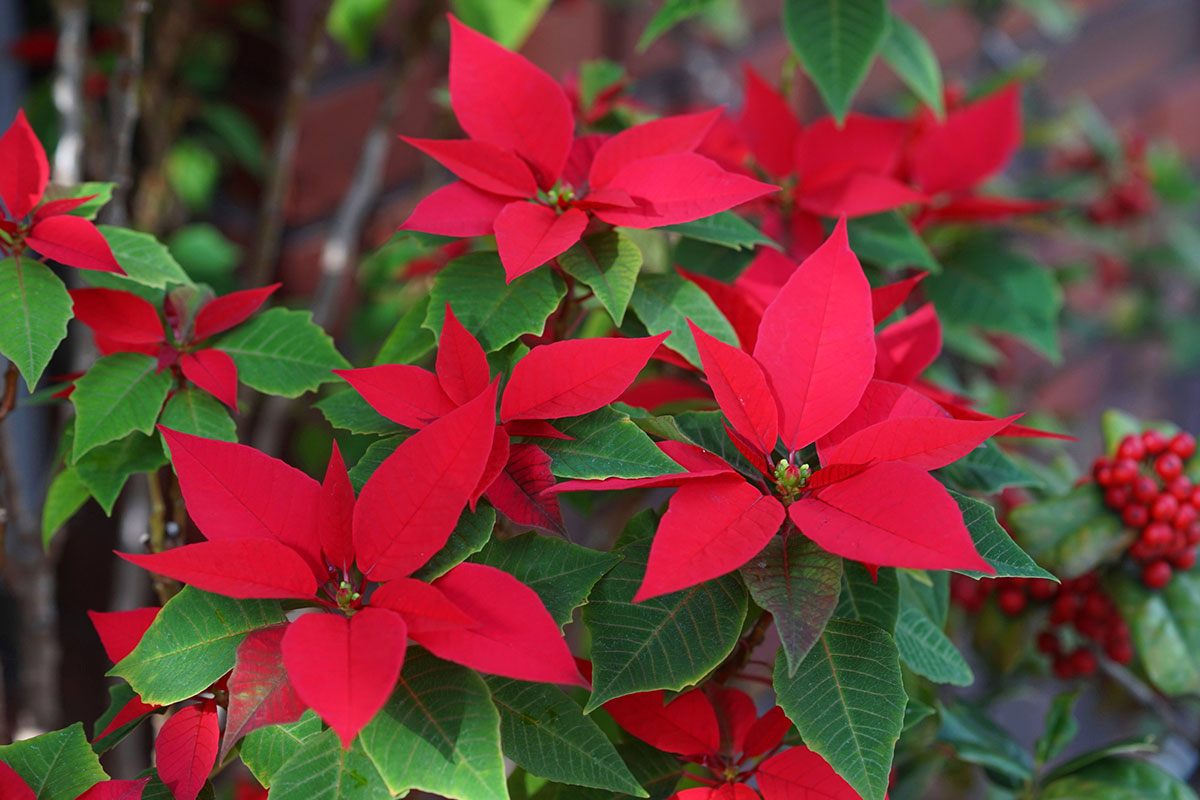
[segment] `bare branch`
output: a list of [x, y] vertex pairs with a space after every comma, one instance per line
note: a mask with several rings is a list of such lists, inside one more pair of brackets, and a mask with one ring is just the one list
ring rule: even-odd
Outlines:
[[114, 225], [125, 225], [128, 221], [128, 197], [132, 181], [132, 145], [139, 114], [139, 91], [143, 71], [144, 19], [153, 7], [153, 0], [124, 0], [120, 24], [124, 46], [113, 75], [109, 96], [111, 135], [111, 161], [109, 180], [116, 184], [111, 201], [102, 212], [105, 221]]
[[321, 0], [314, 12], [306, 36], [300, 64], [292, 75], [282, 115], [277, 130], [272, 157], [270, 161], [259, 218], [258, 235], [247, 276], [248, 285], [257, 286], [267, 283], [274, 273], [283, 223], [284, 203], [292, 172], [292, 163], [299, 137], [300, 115], [310, 90], [313, 78], [325, 54], [326, 21], [333, 0]]

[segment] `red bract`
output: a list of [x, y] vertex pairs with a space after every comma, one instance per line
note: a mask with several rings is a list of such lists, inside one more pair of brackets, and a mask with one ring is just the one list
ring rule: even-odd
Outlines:
[[[161, 610], [157, 607], [147, 607], [117, 612], [105, 612], [87, 611], [108, 657], [114, 664], [122, 660], [137, 646], [145, 632]], [[161, 706], [144, 703], [139, 695], [134, 695], [117, 713], [105, 729], [99, 732], [94, 738], [98, 740], [146, 714], [158, 710]]]
[[[788, 800], [795, 798], [827, 798], [831, 800], [858, 800], [859, 795], [818, 755], [803, 746], [780, 750], [791, 723], [777, 705], [760, 717], [751, 698], [739, 689], [711, 686], [707, 690], [693, 689], [665, 703], [664, 691], [635, 693], [604, 703], [604, 708], [625, 731], [660, 750], [673, 753], [710, 771], [712, 778], [696, 778], [713, 785], [685, 790], [673, 795], [673, 800]], [[745, 784], [756, 778], [759, 793]]]
[[972, 103], [950, 109], [944, 120], [938, 120], [929, 109], [923, 109], [913, 124], [913, 134], [906, 153], [907, 170], [913, 184], [932, 198], [930, 206], [918, 218], [917, 225], [951, 221], [994, 221], [1051, 208], [1054, 204], [1023, 199], [979, 195], [975, 192], [981, 184], [1005, 168], [1020, 147], [1022, 136], [1020, 85], [1012, 84]]
[[275, 284], [262, 288], [235, 292], [208, 300], [192, 318], [185, 311], [182, 304], [169, 294], [164, 298], [162, 319], [152, 304], [132, 293], [104, 288], [90, 288], [71, 290], [75, 317], [93, 331], [98, 349], [105, 355], [115, 352], [138, 352], [157, 357], [159, 370], [170, 367], [181, 380], [186, 380], [237, 410], [237, 367], [231, 356], [221, 349], [203, 346], [207, 339], [239, 324], [251, 316], [281, 284]]
[[335, 446], [323, 484], [249, 447], [187, 435], [162, 428], [189, 512], [208, 540], [151, 555], [121, 555], [129, 561], [202, 589], [240, 598], [303, 598], [330, 613], [307, 613], [289, 625], [280, 642], [283, 664], [295, 693], [335, 729], [346, 746], [385, 701], [402, 666], [406, 641], [410, 637], [438, 656], [478, 669], [519, 679], [571, 683], [580, 680], [557, 627], [535, 593], [506, 572], [476, 564], [461, 564], [430, 584], [408, 577], [445, 545], [484, 470], [493, 441], [495, 385], [491, 383], [475, 397], [405, 440], [377, 469], [356, 499], [340, 455]]
[[[97, 783], [79, 795], [75, 800], [140, 800], [144, 788], [150, 778], [134, 780], [110, 780]], [[11, 766], [0, 760], [0, 798], [7, 800], [36, 800], [37, 794]]]
[[155, 741], [155, 760], [159, 776], [176, 800], [195, 800], [208, 778], [217, 758], [220, 733], [215, 699], [208, 699], [180, 709], [164, 723]]
[[[510, 445], [509, 436], [565, 438], [546, 421], [589, 413], [619, 398], [670, 332], [653, 337], [624, 339], [606, 338], [571, 340], [536, 346], [516, 364], [503, 392], [499, 407], [500, 425], [495, 428], [491, 457], [472, 496], [472, 502], [482, 495], [514, 522], [562, 532], [563, 525], [557, 499], [541, 492], [553, 484], [549, 456], [532, 442]], [[413, 365], [389, 365], [337, 371], [377, 412], [406, 427], [420, 429], [454, 411], [465, 398], [477, 395], [490, 379], [489, 366], [481, 345], [459, 322], [447, 304], [434, 373]]]
[[49, 167], [45, 152], [22, 111], [18, 111], [16, 118], [0, 139], [0, 198], [3, 202], [3, 231], [8, 234], [9, 240], [0, 239], [0, 252], [18, 256], [29, 246], [44, 256], [68, 266], [124, 274], [105, 239], [91, 221], [68, 213], [93, 198], [85, 197], [42, 202], [49, 179]]
[[728, 171], [694, 152], [719, 112], [670, 117], [639, 125], [611, 137], [596, 135], [575, 138], [571, 104], [561, 86], [532, 63], [451, 18], [450, 93], [453, 110], [469, 140], [404, 139], [461, 178], [423, 199], [401, 228], [459, 237], [493, 235], [509, 281], [551, 260], [579, 240], [592, 219], [633, 228], [650, 228], [693, 220], [721, 212], [778, 188]]
[[730, 133], [736, 130], [737, 138], [727, 136], [707, 141], [704, 150], [733, 165], [749, 161], [772, 180], [788, 188], [769, 199], [763, 230], [784, 242], [792, 255], [801, 259], [813, 251], [824, 236], [818, 217], [864, 216], [927, 200], [925, 195], [892, 177], [900, 163], [908, 128], [907, 122], [852, 114], [839, 127], [831, 117], [824, 117], [804, 127], [781, 95], [749, 66], [745, 68], [745, 103]]
[[[877, 405], [869, 392], [876, 364], [872, 294], [857, 259], [848, 247], [843, 220], [826, 243], [797, 269], [762, 315], [753, 356], [692, 327], [706, 375], [726, 419], [728, 436], [759, 472], [751, 482], [711, 453], [696, 454], [682, 463], [688, 472], [640, 480], [568, 481], [552, 490], [625, 488], [649, 483], [679, 486], [655, 535], [645, 577], [634, 600], [643, 600], [694, 585], [729, 572], [750, 560], [778, 531], [786, 515], [807, 536], [832, 553], [869, 564], [916, 568], [993, 570], [976, 551], [956, 503], [927, 471], [959, 459], [1012, 420], [969, 422], [949, 418], [931, 403]], [[818, 446], [820, 470], [800, 461], [799, 452], [814, 441]], [[786, 456], [777, 462], [773, 453], [780, 438]]]

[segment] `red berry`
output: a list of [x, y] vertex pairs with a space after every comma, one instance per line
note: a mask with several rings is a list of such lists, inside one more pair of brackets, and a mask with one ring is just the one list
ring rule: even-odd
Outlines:
[[1196, 440], [1192, 435], [1186, 432], [1181, 432], [1171, 439], [1168, 446], [1170, 450], [1182, 459], [1189, 459], [1196, 451]]
[[1008, 616], [1015, 616], [1021, 613], [1025, 608], [1027, 604], [1027, 597], [1021, 589], [1014, 587], [1005, 587], [998, 592], [997, 597], [997, 602], [1001, 610]]
[[1160, 589], [1166, 586], [1170, 582], [1172, 575], [1172, 570], [1170, 565], [1166, 561], [1158, 560], [1147, 565], [1143, 568], [1142, 575], [1142, 581], [1147, 588], [1156, 589]]
[[1194, 567], [1197, 559], [1197, 552], [1195, 547], [1191, 547], [1176, 552], [1169, 557], [1170, 562], [1173, 567], [1181, 571], [1189, 570]]
[[1128, 551], [1129, 556], [1137, 562], [1145, 562], [1154, 558], [1157, 552], [1155, 548], [1149, 546], [1139, 537], [1130, 547]]
[[1116, 454], [1118, 458], [1127, 458], [1136, 461], [1142, 460], [1146, 454], [1146, 450], [1145, 446], [1140, 438], [1134, 435], [1128, 435], [1123, 439], [1118, 447]]
[[1168, 481], [1177, 477], [1182, 473], [1183, 467], [1183, 463], [1181, 458], [1173, 452], [1167, 452], [1158, 456], [1154, 466], [1155, 470], [1163, 479]]
[[1122, 510], [1129, 502], [1131, 498], [1131, 493], [1127, 487], [1123, 486], [1111, 486], [1105, 490], [1105, 502], [1108, 507], [1116, 511]]
[[1059, 678], [1065, 680], [1072, 679], [1075, 675], [1075, 671], [1070, 659], [1067, 657], [1059, 656], [1055, 658], [1052, 666], [1055, 675]]
[[1138, 476], [1138, 463], [1131, 459], [1119, 459], [1112, 465], [1111, 472], [1112, 485], [1124, 486], [1134, 481]]
[[1146, 525], [1149, 520], [1149, 513], [1147, 507], [1143, 505], [1135, 505], [1131, 504], [1126, 506], [1122, 512], [1122, 519], [1129, 527], [1136, 528], [1140, 528]]
[[1169, 493], [1182, 503], [1187, 502], [1193, 494], [1193, 485], [1190, 479], [1183, 474], [1168, 482], [1166, 489]]
[[1075, 616], [1078, 605], [1078, 601], [1075, 595], [1065, 592], [1060, 592], [1053, 604], [1050, 619], [1053, 624], [1060, 625], [1070, 622]]
[[1135, 481], [1133, 485], [1133, 497], [1139, 503], [1148, 505], [1153, 502], [1159, 493], [1159, 489], [1158, 485], [1152, 478], [1145, 476], [1140, 476]]
[[1164, 451], [1168, 446], [1168, 440], [1163, 434], [1155, 430], [1148, 430], [1142, 433], [1142, 441], [1148, 454], [1155, 455]]
[[1133, 649], [1131, 643], [1127, 640], [1122, 640], [1107, 644], [1105, 648], [1106, 653], [1111, 660], [1120, 664], [1129, 664], [1133, 658]]
[[1153, 502], [1150, 508], [1150, 514], [1153, 520], [1168, 521], [1172, 520], [1179, 509], [1179, 501], [1174, 495], [1165, 493], [1159, 495]]
[[1192, 491], [1189, 497], [1189, 501], [1191, 504], [1200, 508], [1200, 486], [1195, 486]]
[[1095, 572], [1088, 572], [1073, 580], [1071, 584], [1072, 590], [1080, 594], [1086, 594], [1096, 590], [1099, 584], [1098, 578]]
[[1105, 488], [1114, 485], [1113, 475], [1113, 471], [1111, 466], [1106, 465], [1095, 471], [1094, 477], [1098, 485]]
[[1172, 525], [1178, 530], [1185, 530], [1200, 518], [1200, 512], [1193, 506], [1190, 503], [1181, 505], [1172, 520]]
[[1200, 522], [1196, 522], [1187, 526], [1184, 532], [1185, 536], [1185, 543], [1189, 546], [1197, 545], [1200, 544]]
[[1094, 673], [1097, 667], [1097, 662], [1093, 653], [1089, 650], [1084, 648], [1080, 648], [1071, 653], [1069, 657], [1071, 664], [1072, 670], [1077, 676], [1085, 677]]
[[1044, 602], [1051, 600], [1058, 594], [1058, 586], [1054, 581], [1043, 579], [1036, 579], [1030, 583], [1029, 592], [1032, 598], [1037, 601]]
[[1060, 649], [1060, 643], [1058, 637], [1049, 630], [1040, 632], [1037, 638], [1037, 649], [1041, 652], [1047, 655], [1056, 655]]
[[1099, 482], [1099, 476], [1102, 470], [1106, 468], [1111, 468], [1111, 462], [1108, 458], [1101, 456], [1094, 460], [1092, 467], [1092, 476]]
[[1106, 622], [1110, 609], [1110, 607], [1106, 598], [1103, 594], [1097, 593], [1089, 594], [1084, 604], [1084, 612], [1090, 617], [1102, 622]]
[[1165, 548], [1169, 546], [1173, 540], [1174, 532], [1170, 526], [1162, 522], [1154, 522], [1145, 526], [1140, 535], [1139, 540], [1144, 543], [1146, 547], [1156, 550]]

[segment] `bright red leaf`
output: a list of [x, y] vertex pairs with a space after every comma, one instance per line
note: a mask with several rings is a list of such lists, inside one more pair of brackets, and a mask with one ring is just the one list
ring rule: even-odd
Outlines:
[[164, 723], [155, 742], [155, 760], [159, 776], [176, 800], [196, 800], [216, 762], [219, 736], [218, 718], [215, 701], [210, 699], [180, 709]]
[[904, 461], [925, 470], [938, 469], [961, 458], [1006, 427], [1021, 415], [1008, 418], [978, 421], [959, 420], [947, 417], [892, 418], [872, 425], [854, 433], [821, 454], [826, 464], [861, 464], [873, 461]]
[[238, 376], [236, 364], [231, 356], [219, 349], [210, 348], [182, 354], [179, 359], [180, 368], [185, 378], [196, 386], [212, 395], [236, 412], [237, 408], [237, 396]]
[[1004, 168], [1020, 146], [1022, 129], [1019, 84], [1011, 84], [1005, 88], [948, 113], [941, 123], [930, 119], [910, 147], [910, 168], [914, 182], [927, 193], [956, 192], [968, 190]]
[[159, 607], [144, 607], [125, 611], [109, 612], [87, 611], [88, 615], [99, 636], [107, 656], [114, 664], [125, 658], [139, 643], [146, 630], [155, 619], [160, 609]]
[[721, 734], [714, 706], [702, 690], [691, 690], [680, 694], [667, 703], [664, 690], [630, 694], [608, 701], [603, 705], [620, 727], [630, 734], [658, 749], [684, 756], [699, 755], [719, 752], [721, 745]]
[[202, 590], [237, 598], [254, 599], [283, 598], [309, 598], [315, 594], [317, 586], [311, 567], [294, 549], [277, 541], [261, 538], [247, 538], [199, 542], [151, 554], [117, 553], [124, 559], [153, 572], [187, 583]]
[[508, 204], [496, 215], [494, 226], [497, 248], [509, 282], [563, 253], [578, 241], [588, 223], [587, 214], [579, 209], [568, 209], [560, 214], [548, 207], [529, 202], [519, 201]]
[[330, 457], [321, 487], [319, 501], [319, 532], [322, 554], [327, 562], [348, 575], [354, 559], [352, 548], [353, 510], [356, 499], [354, 491], [338, 446], [335, 440], [332, 446]]
[[512, 202], [509, 198], [502, 197], [477, 189], [464, 181], [456, 181], [431, 193], [420, 201], [412, 213], [399, 229], [426, 232], [440, 235], [465, 237], [489, 235], [493, 233], [493, 223], [500, 211]]
[[37, 800], [34, 792], [19, 774], [11, 766], [0, 760], [0, 796], [8, 800]]
[[114, 272], [124, 274], [123, 270], [117, 262], [106, 240], [90, 221], [78, 216], [60, 215], [44, 219], [36, 223], [25, 238], [26, 242], [44, 256], [65, 265], [85, 269]]
[[236, 662], [227, 684], [229, 696], [228, 709], [220, 756], [222, 760], [242, 737], [257, 729], [270, 725], [285, 724], [298, 720], [307, 707], [291, 686], [283, 660], [282, 643], [287, 627], [282, 625], [253, 631], [238, 645]]
[[801, 745], [786, 750], [766, 760], [758, 767], [758, 782], [764, 800], [861, 800], [860, 795], [848, 785], [821, 756]]
[[[142, 778], [133, 780], [110, 780], [101, 782], [93, 786], [78, 796], [77, 800], [141, 800], [144, 789], [151, 778]], [[9, 795], [2, 795], [7, 799]]]
[[436, 375], [443, 390], [455, 405], [465, 404], [485, 390], [490, 382], [490, 369], [482, 346], [462, 325], [454, 314], [449, 302], [447, 305], [436, 357]]
[[902, 384], [912, 383], [936, 358], [942, 349], [942, 336], [941, 327], [932, 303], [927, 303], [915, 312], [883, 329], [876, 338], [876, 378]]
[[398, 613], [404, 618], [410, 635], [415, 634], [472, 627], [478, 622], [455, 604], [447, 595], [434, 585], [413, 578], [398, 578], [389, 581], [377, 588], [370, 598], [371, 606], [386, 608]]
[[647, 122], [622, 131], [604, 140], [595, 153], [589, 171], [589, 183], [594, 186], [622, 186], [621, 181], [614, 180], [624, 168], [640, 160], [655, 156], [691, 152], [702, 142], [721, 112], [720, 108], [698, 113], [673, 116]]
[[795, 143], [802, 133], [802, 126], [782, 96], [772, 87], [749, 65], [744, 65], [745, 99], [738, 126], [756, 160], [768, 174], [778, 177], [790, 174], [794, 169]]
[[233, 292], [226, 295], [214, 298], [200, 308], [195, 318], [192, 340], [199, 341], [234, 327], [247, 319], [257, 311], [271, 294], [279, 288], [282, 284], [276, 283], [265, 287]]
[[49, 166], [44, 149], [31, 128], [23, 110], [18, 110], [15, 119], [0, 139], [0, 162], [5, 165], [0, 174], [0, 196], [15, 219], [22, 219], [36, 206], [41, 199], [49, 179]]
[[528, 165], [513, 152], [483, 141], [468, 140], [442, 140], [399, 137], [405, 142], [433, 158], [463, 180], [482, 191], [509, 198], [525, 198], [535, 196], [538, 188], [536, 180]]
[[406, 427], [420, 429], [432, 421], [453, 411], [458, 406], [446, 393], [436, 375], [420, 367], [409, 365], [383, 365], [358, 369], [334, 370], [334, 373], [346, 380], [374, 409], [388, 418]]
[[790, 729], [791, 723], [781, 707], [775, 706], [755, 721], [748, 731], [744, 739], [743, 750], [745, 757], [755, 757], [763, 754], [779, 746]]
[[884, 320], [905, 301], [919, 282], [929, 275], [926, 271], [909, 278], [872, 289], [871, 293], [873, 317], [876, 324], [880, 323]]
[[531, 526], [565, 535], [565, 526], [557, 498], [554, 494], [542, 492], [555, 485], [555, 479], [550, 470], [551, 458], [544, 450], [531, 443], [521, 443], [512, 446], [503, 469], [489, 485], [486, 494], [493, 506], [515, 523], [522, 526]]
[[135, 344], [155, 344], [165, 341], [164, 327], [155, 307], [141, 298], [128, 292], [101, 288], [84, 288], [71, 291], [74, 315], [79, 321], [107, 339], [117, 342]]
[[735, 430], [751, 442], [763, 453], [771, 453], [778, 439], [778, 412], [775, 400], [762, 369], [750, 355], [707, 334], [688, 320], [698, 349], [704, 370], [719, 406]]
[[140, 696], [135, 695], [117, 712], [107, 726], [93, 738], [97, 741], [128, 724], [148, 714], [158, 710], [163, 707], [142, 702]]

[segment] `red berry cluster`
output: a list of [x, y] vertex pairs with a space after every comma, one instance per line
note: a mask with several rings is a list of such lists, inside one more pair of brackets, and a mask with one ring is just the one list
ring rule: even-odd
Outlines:
[[1130, 558], [1140, 566], [1143, 584], [1152, 589], [1161, 589], [1169, 583], [1174, 570], [1186, 570], [1195, 565], [1200, 539], [1200, 486], [1195, 486], [1183, 473], [1184, 461], [1196, 452], [1196, 441], [1190, 433], [1180, 433], [1169, 439], [1159, 431], [1149, 430], [1139, 435], [1128, 435], [1121, 441], [1114, 458], [1100, 457], [1093, 465], [1093, 478], [1104, 491], [1105, 503], [1120, 515], [1125, 524], [1139, 531], [1138, 538], [1128, 551]]

